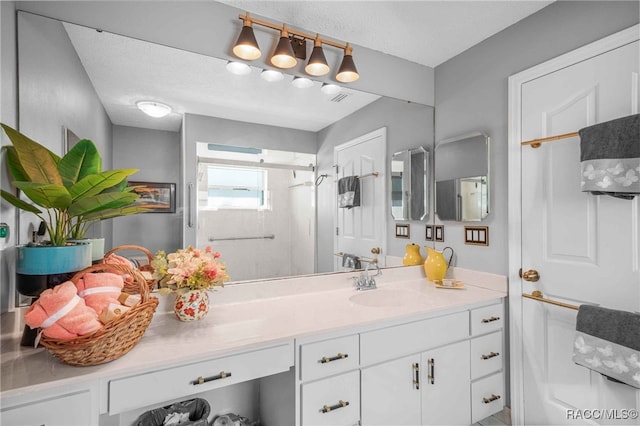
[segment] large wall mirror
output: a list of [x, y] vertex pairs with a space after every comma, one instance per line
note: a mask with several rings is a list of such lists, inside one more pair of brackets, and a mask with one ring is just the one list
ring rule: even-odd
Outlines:
[[[227, 60], [178, 49], [20, 11], [18, 15], [19, 113], [19, 129], [54, 150], [59, 150], [61, 126], [67, 126], [80, 136], [94, 139], [107, 165], [112, 160], [113, 168], [138, 167], [137, 180], [177, 183], [177, 209], [175, 214], [147, 214], [118, 218], [102, 227], [112, 236], [112, 246], [139, 243], [153, 252], [159, 249], [171, 251], [189, 244], [210, 244], [222, 254], [236, 271], [228, 270], [234, 281], [334, 271], [333, 235], [336, 175], [333, 166], [333, 147], [384, 126], [388, 129], [386, 163], [393, 153], [421, 145], [433, 150], [433, 107], [342, 87], [340, 94], [324, 94], [321, 81], [306, 89], [296, 89], [290, 83], [293, 76], [285, 74], [280, 82], [269, 82], [261, 78], [261, 70], [253, 66], [249, 75], [233, 75], [226, 70]], [[212, 153], [211, 145], [259, 149], [258, 160], [277, 165], [266, 174], [255, 172], [256, 165], [246, 165], [253, 182], [243, 182], [241, 191], [231, 188], [236, 202], [248, 202], [248, 195], [265, 197], [250, 218], [243, 209], [221, 208], [203, 202], [211, 194], [223, 194], [228, 183], [209, 181], [212, 176], [223, 177], [220, 157], [212, 163], [196, 150], [199, 143]], [[142, 98], [161, 101], [175, 107], [165, 119], [146, 117], [134, 105]], [[403, 256], [403, 243], [387, 236], [388, 254]], [[428, 207], [418, 200], [416, 217], [425, 217]], [[247, 268], [248, 262], [255, 265], [260, 258], [268, 267]], [[305, 242], [292, 251], [301, 258], [291, 257], [293, 241]], [[233, 167], [242, 168], [244, 159], [235, 158]], [[275, 204], [285, 206], [272, 219]], [[192, 225], [189, 236], [184, 236], [185, 222]], [[26, 236], [29, 219], [20, 222]], [[278, 154], [280, 158], [267, 157], [268, 151]], [[392, 227], [390, 220], [382, 226]]]
[[473, 133], [441, 141], [436, 145], [435, 154], [435, 180], [436, 202], [435, 211], [441, 221], [448, 221], [471, 222], [482, 221], [489, 213], [490, 208], [489, 199], [489, 137], [481, 133]]
[[392, 217], [396, 220], [426, 220], [428, 213], [429, 189], [428, 185], [429, 173], [428, 167], [429, 163], [429, 153], [424, 147], [418, 147], [394, 153], [391, 160], [391, 209]]

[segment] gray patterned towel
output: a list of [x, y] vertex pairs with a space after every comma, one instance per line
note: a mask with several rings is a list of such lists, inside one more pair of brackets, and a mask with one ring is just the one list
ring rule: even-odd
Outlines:
[[582, 191], [597, 194], [605, 194], [620, 198], [631, 199], [640, 193], [640, 113], [587, 127], [580, 130]]
[[575, 363], [600, 373], [608, 378], [627, 384], [636, 388], [640, 388], [640, 314], [603, 308], [589, 305], [581, 305], [578, 312], [573, 357]]
[[350, 176], [339, 179], [338, 184], [338, 206], [341, 208], [347, 208], [349, 209], [353, 207], [360, 206], [360, 184], [358, 176]]

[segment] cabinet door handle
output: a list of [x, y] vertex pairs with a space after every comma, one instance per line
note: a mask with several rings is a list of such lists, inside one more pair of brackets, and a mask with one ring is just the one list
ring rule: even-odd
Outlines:
[[500, 353], [498, 352], [491, 352], [488, 354], [484, 354], [480, 357], [484, 360], [487, 360], [500, 355]]
[[483, 397], [483, 403], [488, 404], [501, 398], [500, 395], [498, 395], [492, 394], [490, 398]]
[[339, 400], [338, 403], [330, 406], [326, 405], [323, 406], [320, 410], [321, 413], [328, 413], [331, 411], [348, 406], [349, 402], [347, 401]]
[[193, 385], [200, 385], [208, 382], [227, 378], [232, 376], [232, 373], [230, 372], [221, 371], [220, 374], [216, 375], [217, 376], [206, 377], [200, 376], [195, 380], [190, 383]]
[[318, 362], [321, 363], [325, 364], [328, 363], [338, 360], [348, 358], [349, 355], [347, 354], [338, 353], [337, 355], [330, 357], [323, 356]]
[[435, 384], [435, 360], [432, 358], [431, 357], [428, 361], [428, 363], [430, 371], [428, 375], [428, 379], [432, 385]]
[[500, 317], [494, 316], [489, 317], [491, 318], [484, 318], [482, 319], [482, 323], [487, 323], [495, 321], [500, 320]]
[[415, 387], [416, 391], [420, 389], [420, 380], [419, 363], [415, 363], [413, 364], [414, 378], [413, 383]]

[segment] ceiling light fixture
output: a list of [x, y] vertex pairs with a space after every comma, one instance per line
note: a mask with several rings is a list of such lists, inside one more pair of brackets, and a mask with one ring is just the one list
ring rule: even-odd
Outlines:
[[352, 55], [352, 49], [348, 42], [345, 48], [343, 60], [336, 76], [337, 80], [344, 83], [348, 83], [353, 82], [359, 79], [359, 75], [356, 68]]
[[328, 65], [322, 48], [322, 43], [318, 33], [314, 42], [314, 46], [309, 60], [305, 68], [305, 72], [310, 75], [315, 76], [321, 76], [325, 75], [329, 73], [330, 69]]
[[159, 118], [163, 117], [167, 115], [172, 111], [171, 107], [165, 104], [153, 101], [138, 101], [136, 104], [137, 107], [146, 114], [150, 116], [155, 118]]
[[283, 76], [282, 72], [276, 70], [266, 69], [261, 72], [261, 78], [269, 82], [275, 82], [283, 80], [284, 76]]
[[250, 17], [249, 12], [238, 16], [243, 22], [243, 26], [237, 41], [232, 50], [237, 57], [248, 60], [260, 58], [260, 51], [253, 33], [253, 25], [258, 25], [280, 31], [280, 38], [273, 55], [270, 59], [270, 63], [279, 68], [287, 69], [297, 66], [297, 58], [305, 60], [306, 54], [306, 40], [314, 40], [314, 46], [311, 56], [305, 68], [307, 74], [315, 76], [322, 76], [330, 73], [330, 68], [326, 60], [323, 49], [323, 44], [344, 50], [344, 56], [339, 70], [336, 76], [336, 80], [345, 83], [356, 81], [359, 77], [352, 55], [352, 46], [348, 43], [342, 43], [322, 38], [317, 33], [315, 36], [301, 31], [288, 28], [286, 24], [279, 25], [263, 20]]
[[342, 89], [341, 87], [335, 84], [327, 83], [323, 83], [321, 90], [324, 94], [330, 95], [334, 95], [340, 92]]
[[308, 88], [313, 87], [314, 83], [311, 79], [304, 77], [295, 77], [292, 81], [291, 83], [294, 87], [303, 89], [304, 88]]
[[246, 75], [252, 72], [250, 66], [245, 63], [236, 61], [228, 61], [227, 66], [226, 64], [226, 69], [233, 74], [238, 75]]
[[254, 34], [252, 25], [253, 23], [248, 12], [243, 18], [243, 26], [239, 36], [232, 50], [237, 57], [247, 60], [253, 60], [257, 59], [261, 56], [261, 52]]

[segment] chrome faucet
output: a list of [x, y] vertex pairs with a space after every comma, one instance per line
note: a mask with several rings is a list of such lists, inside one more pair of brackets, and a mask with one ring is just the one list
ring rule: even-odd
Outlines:
[[[382, 272], [377, 262], [369, 262], [366, 267], [363, 274], [362, 272], [359, 277], [352, 277], [354, 280], [354, 285], [356, 288], [356, 290], [371, 290], [377, 288], [375, 277], [380, 276]], [[372, 276], [369, 276], [369, 268], [373, 265], [376, 269], [376, 274]]]

